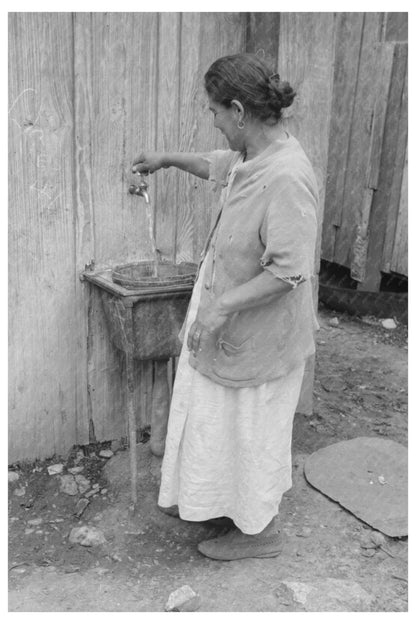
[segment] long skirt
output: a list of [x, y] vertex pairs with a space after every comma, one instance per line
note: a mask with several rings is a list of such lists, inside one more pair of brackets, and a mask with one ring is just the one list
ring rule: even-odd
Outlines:
[[221, 516], [229, 517], [244, 534], [260, 533], [278, 513], [282, 496], [291, 486], [291, 447], [293, 419], [300, 393], [304, 370], [304, 363], [286, 375], [258, 386], [238, 388], [222, 386], [194, 369], [188, 364], [189, 352], [186, 344], [188, 331], [196, 317], [203, 280], [203, 269], [193, 291], [186, 324], [184, 342], [178, 365], [171, 403], [165, 452], [162, 465], [162, 476], [158, 504], [164, 507], [178, 505], [181, 519], [192, 521], [202, 521]]

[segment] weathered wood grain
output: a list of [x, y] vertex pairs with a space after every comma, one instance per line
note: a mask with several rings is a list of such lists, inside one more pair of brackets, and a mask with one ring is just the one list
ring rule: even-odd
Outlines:
[[388, 208], [393, 180], [397, 146], [397, 140], [400, 122], [400, 109], [404, 83], [407, 69], [407, 44], [394, 44], [394, 55], [392, 72], [386, 112], [386, 120], [383, 139], [377, 188], [372, 204], [369, 220], [369, 236], [366, 267], [365, 278], [357, 287], [362, 290], [376, 292], [380, 286], [384, 241], [387, 228], [395, 225], [388, 223]]
[[77, 383], [75, 365], [82, 357], [74, 296], [73, 177], [73, 75], [72, 71], [73, 39], [71, 15], [66, 13], [12, 13], [9, 17], [9, 218], [9, 338], [10, 342], [9, 363], [10, 436], [9, 461], [28, 459], [67, 452], [76, 439], [77, 426], [83, 428], [76, 414]]
[[[332, 92], [335, 27], [335, 15], [331, 13], [282, 13], [280, 20], [279, 71], [282, 79], [288, 79], [298, 94], [291, 112], [285, 122], [292, 133], [297, 137], [311, 161], [317, 177], [320, 194], [320, 204], [318, 214], [319, 233], [315, 256], [316, 274], [320, 265], [320, 243], [325, 193]], [[314, 359], [312, 357], [304, 377], [301, 398], [296, 411], [312, 414], [313, 400]], [[314, 290], [317, 303], [318, 280], [315, 279]]]
[[[201, 111], [195, 106], [195, 102], [201, 77], [199, 73], [199, 48], [201, 17], [201, 13], [183, 13], [181, 23], [180, 48], [180, 59], [179, 112], [179, 123], [180, 127], [178, 151], [185, 152], [197, 152], [199, 147], [195, 145], [195, 136]], [[194, 208], [191, 189], [194, 184], [195, 177], [184, 172], [177, 171], [177, 192], [176, 257], [177, 261], [194, 261]]]
[[369, 238], [369, 224], [374, 195], [378, 188], [383, 144], [383, 140], [394, 55], [394, 44], [376, 43], [374, 47], [375, 53], [375, 61], [373, 72], [369, 74], [369, 87], [374, 95], [373, 109], [371, 116], [369, 145], [365, 144], [363, 148], [368, 155], [363, 172], [365, 176], [360, 205], [359, 214], [352, 230], [353, 238], [351, 248], [351, 260], [350, 265], [351, 277], [359, 282], [358, 289], [362, 288], [361, 283], [365, 280]]
[[408, 13], [404, 12], [390, 12], [386, 14], [385, 37], [385, 41], [403, 42], [408, 41]]
[[[111, 259], [114, 242], [111, 238], [111, 229], [121, 228], [120, 217], [122, 207], [121, 196], [118, 207], [115, 211], [115, 202], [108, 206], [108, 200], [112, 197], [106, 197], [108, 178], [115, 180], [111, 170], [113, 153], [107, 154], [111, 134], [105, 127], [110, 121], [109, 95], [106, 80], [103, 75], [106, 71], [105, 67], [97, 68], [100, 57], [106, 57], [106, 42], [100, 43], [100, 36], [106, 37], [108, 29], [102, 23], [104, 14], [77, 13], [74, 17], [74, 56], [75, 78], [76, 125], [77, 189], [78, 197], [76, 226], [77, 252], [76, 265], [88, 264], [92, 261], [105, 266]], [[108, 334], [98, 289], [85, 282], [81, 286], [87, 303], [86, 358], [87, 411], [89, 426], [89, 442], [122, 436], [125, 431], [123, 427], [123, 381], [119, 369], [120, 355], [115, 353]], [[119, 158], [118, 167], [122, 167], [122, 152], [116, 148], [121, 144], [116, 132], [114, 146]], [[101, 83], [106, 91], [101, 99]], [[115, 189], [120, 190], [120, 179]]]
[[109, 266], [126, 261], [126, 222], [129, 221], [128, 233], [135, 231], [136, 221], [124, 211], [124, 200], [127, 189], [123, 177], [126, 157], [124, 148], [127, 116], [126, 105], [127, 57], [127, 46], [126, 34], [129, 30], [129, 15], [124, 13], [93, 13], [91, 33], [92, 75], [92, 126], [91, 130], [92, 152], [92, 174], [93, 196], [96, 208], [95, 221], [95, 234], [97, 261], [98, 265]]
[[[158, 71], [157, 100], [157, 150], [162, 151], [177, 151], [179, 142], [180, 45], [181, 23], [181, 13], [158, 13]], [[156, 242], [163, 259], [175, 260], [176, 252], [177, 206], [178, 176], [174, 169], [160, 170], [157, 176], [156, 230]]]
[[391, 271], [393, 271], [402, 275], [408, 275], [408, 163], [407, 150], [406, 154], [402, 179], [401, 193], [394, 244], [390, 266]]
[[381, 44], [376, 46], [376, 53], [378, 61], [375, 69], [374, 84], [374, 88], [377, 95], [375, 101], [372, 122], [371, 143], [370, 156], [367, 168], [367, 186], [375, 191], [378, 189], [379, 183], [380, 168], [382, 153], [388, 101], [393, 68], [394, 54], [394, 44]]
[[94, 209], [91, 160], [92, 160], [91, 145], [92, 97], [92, 74], [90, 46], [91, 38], [91, 15], [87, 13], [73, 15], [74, 41], [74, 101], [74, 136], [75, 164], [74, 168], [76, 200], [74, 204], [75, 264], [75, 295], [77, 319], [76, 321], [80, 331], [80, 347], [83, 353], [75, 369], [77, 380], [76, 413], [81, 422], [77, 427], [77, 444], [88, 444], [89, 440], [90, 423], [93, 417], [91, 411], [92, 403], [89, 398], [88, 365], [91, 359], [88, 353], [89, 341], [88, 337], [89, 321], [89, 287], [78, 279], [78, 275], [88, 266], [92, 266], [96, 255], [95, 250]]
[[351, 101], [352, 116], [345, 120], [348, 135], [348, 157], [344, 167], [344, 186], [342, 198], [339, 204], [341, 208], [339, 226], [336, 232], [333, 260], [340, 265], [347, 266], [351, 264], [351, 251], [357, 225], [360, 221], [360, 210], [362, 197], [366, 186], [366, 174], [370, 148], [371, 130], [371, 122], [375, 100], [378, 96], [374, 83], [375, 70], [377, 65], [377, 50], [376, 45], [380, 38], [382, 22], [382, 13], [365, 13], [361, 40], [361, 44], [357, 46], [359, 57], [359, 64], [357, 69], [355, 94]]
[[[152, 252], [144, 200], [140, 197], [130, 195], [127, 191], [130, 184], [137, 183], [137, 176], [131, 173], [132, 162], [141, 151], [154, 150], [156, 146], [156, 130], [158, 110], [157, 76], [158, 68], [158, 17], [156, 13], [128, 13], [125, 36], [126, 42], [126, 64], [125, 87], [126, 109], [126, 123], [123, 131], [124, 145], [123, 175], [122, 179], [123, 193], [122, 228], [126, 237], [125, 248], [125, 262], [148, 258], [152, 258]], [[153, 213], [157, 208], [155, 192], [156, 184], [153, 175], [147, 178], [152, 209]]]
[[334, 74], [333, 79], [333, 89], [328, 154], [328, 162], [325, 207], [322, 240], [322, 258], [333, 262], [335, 244], [336, 228], [340, 226], [343, 203], [345, 178], [348, 158], [350, 125], [353, 113], [353, 104], [356, 88], [360, 49], [364, 18], [364, 13], [338, 13], [336, 17]]
[[[393, 177], [390, 189], [389, 201], [387, 205], [387, 217], [382, 260], [382, 271], [386, 272], [390, 272], [393, 249], [398, 221], [399, 208], [401, 204], [402, 196], [402, 180], [405, 162], [407, 157], [408, 127], [408, 92], [407, 69], [407, 58], [403, 61], [406, 63], [406, 69], [400, 102], [399, 119]], [[404, 49], [405, 57], [407, 56], [407, 45]], [[396, 88], [400, 89], [401, 85], [399, 83]]]
[[247, 32], [246, 51], [250, 53], [257, 54], [267, 62], [271, 68], [277, 70], [278, 64], [279, 42], [280, 20], [280, 13], [276, 12], [260, 13], [262, 12], [253, 12], [247, 14]]

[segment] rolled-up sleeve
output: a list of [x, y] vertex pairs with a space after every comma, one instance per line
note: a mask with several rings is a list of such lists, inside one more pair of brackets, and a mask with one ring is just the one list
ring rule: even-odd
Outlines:
[[317, 196], [307, 184], [295, 178], [287, 177], [272, 194], [260, 231], [260, 237], [265, 248], [260, 260], [261, 266], [272, 273], [276, 277], [290, 283], [293, 288], [313, 276], [316, 239], [317, 235]]
[[215, 188], [228, 186], [228, 176], [233, 165], [236, 161], [238, 159], [239, 153], [231, 150], [214, 150], [214, 151], [202, 154], [209, 167], [209, 174], [208, 181], [215, 183]]

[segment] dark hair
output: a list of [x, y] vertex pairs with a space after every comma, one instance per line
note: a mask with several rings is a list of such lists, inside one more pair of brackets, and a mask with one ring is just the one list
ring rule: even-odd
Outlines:
[[211, 65], [204, 77], [206, 90], [209, 96], [216, 102], [230, 108], [233, 99], [240, 101], [243, 105], [246, 111], [254, 117], [263, 121], [275, 118], [276, 123], [281, 117], [281, 109], [291, 105], [296, 94], [288, 82], [281, 81], [279, 75], [270, 70], [266, 63], [254, 54], [237, 54], [219, 58]]

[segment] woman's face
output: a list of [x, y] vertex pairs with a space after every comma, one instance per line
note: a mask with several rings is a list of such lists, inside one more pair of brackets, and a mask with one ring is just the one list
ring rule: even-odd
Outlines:
[[237, 151], [243, 151], [244, 147], [242, 132], [237, 126], [238, 118], [238, 112], [233, 105], [229, 108], [214, 101], [210, 97], [208, 98], [209, 104], [209, 110], [214, 114], [214, 127], [219, 129], [226, 138], [229, 144], [230, 149]]

